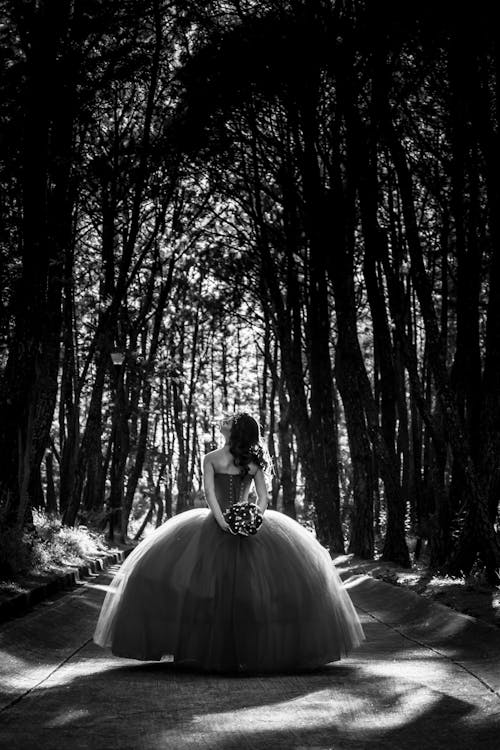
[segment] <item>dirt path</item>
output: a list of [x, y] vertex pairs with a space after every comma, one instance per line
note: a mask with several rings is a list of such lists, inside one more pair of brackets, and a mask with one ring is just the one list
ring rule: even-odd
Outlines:
[[221, 749], [314, 748], [318, 749], [389, 748], [396, 750], [498, 748], [500, 725], [500, 632], [495, 629], [399, 588], [365, 576], [354, 576], [346, 583], [364, 624], [367, 641], [349, 658], [310, 674], [240, 677], [223, 677], [176, 671], [169, 663], [142, 663], [117, 659], [93, 645], [90, 639], [109, 574], [101, 574], [63, 598], [40, 605], [28, 615], [0, 625], [0, 746], [16, 749], [91, 750]]

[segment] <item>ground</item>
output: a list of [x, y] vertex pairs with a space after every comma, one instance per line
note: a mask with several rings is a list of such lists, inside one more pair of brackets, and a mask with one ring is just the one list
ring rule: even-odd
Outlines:
[[415, 592], [425, 598], [445, 605], [459, 612], [470, 615], [490, 624], [500, 628], [500, 587], [488, 584], [478, 572], [468, 577], [453, 578], [430, 571], [425, 562], [413, 564], [412, 569], [406, 569], [396, 565], [378, 560], [364, 560], [351, 555], [333, 557], [336, 564], [342, 566], [344, 561], [349, 561], [350, 570], [360, 573], [364, 573], [386, 582]]
[[364, 626], [366, 641], [347, 658], [310, 673], [238, 676], [205, 674], [176, 670], [170, 662], [144, 663], [117, 658], [93, 644], [92, 633], [107, 584], [117, 567], [104, 574], [94, 575], [67, 594], [37, 605], [30, 613], [0, 624], [0, 746], [20, 750], [153, 750], [245, 750], [305, 750], [445, 750], [497, 750], [500, 727], [500, 633], [497, 628], [426, 599], [401, 586], [395, 586], [356, 571], [356, 561], [346, 555], [336, 563]]

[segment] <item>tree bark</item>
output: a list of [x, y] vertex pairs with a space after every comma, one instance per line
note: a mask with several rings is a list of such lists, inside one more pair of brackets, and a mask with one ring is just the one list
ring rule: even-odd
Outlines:
[[[72, 191], [70, 187], [70, 170], [73, 142], [74, 84], [78, 60], [62, 42], [70, 31], [73, 9], [68, 6], [62, 13], [46, 1], [22, 9], [18, 16], [19, 36], [25, 58], [25, 77], [19, 103], [23, 113], [21, 189], [22, 199], [21, 241], [22, 247], [22, 271], [14, 302], [15, 327], [7, 364], [0, 386], [0, 446], [3, 459], [0, 477], [0, 504], [4, 509], [8, 523], [16, 526], [19, 533], [30, 506], [30, 485], [34, 489], [48, 441], [56, 399], [61, 321], [61, 280], [63, 273], [63, 260], [71, 236]], [[65, 100], [64, 109], [53, 107], [63, 92]]]
[[450, 385], [442, 343], [432, 296], [432, 289], [424, 264], [413, 199], [412, 182], [404, 150], [397, 136], [390, 111], [386, 110], [383, 124], [397, 175], [405, 224], [407, 241], [411, 259], [411, 276], [417, 293], [424, 322], [429, 349], [429, 359], [435, 381], [448, 436], [455, 460], [460, 463], [464, 478], [464, 497], [466, 506], [463, 523], [456, 545], [449, 559], [450, 573], [470, 572], [478, 554], [482, 558], [491, 579], [497, 580], [496, 572], [500, 566], [500, 546], [490, 519], [487, 496], [475, 469], [469, 442], [458, 410], [454, 393]]

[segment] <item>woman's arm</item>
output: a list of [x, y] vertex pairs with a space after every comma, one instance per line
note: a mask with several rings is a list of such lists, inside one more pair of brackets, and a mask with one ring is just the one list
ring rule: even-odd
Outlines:
[[232, 533], [232, 531], [229, 525], [225, 520], [215, 494], [214, 477], [214, 468], [208, 456], [205, 456], [203, 460], [203, 474], [205, 498], [213, 514], [216, 521], [222, 530]]
[[262, 513], [264, 513], [267, 507], [268, 503], [268, 492], [263, 471], [259, 468], [254, 476], [255, 489], [257, 493], [258, 499], [257, 505], [258, 505]]

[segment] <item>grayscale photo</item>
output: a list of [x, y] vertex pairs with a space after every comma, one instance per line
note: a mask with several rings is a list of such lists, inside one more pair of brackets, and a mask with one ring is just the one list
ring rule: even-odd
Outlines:
[[500, 750], [500, 37], [495, 2], [479, 0], [472, 6], [439, 0], [0, 0], [0, 747], [10, 750]]

